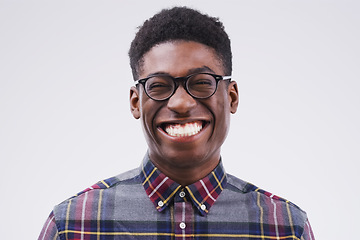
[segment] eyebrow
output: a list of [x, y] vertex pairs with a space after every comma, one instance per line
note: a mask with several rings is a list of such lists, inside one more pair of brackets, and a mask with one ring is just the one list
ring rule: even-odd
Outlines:
[[[188, 70], [187, 75], [193, 74], [196, 73], [202, 73], [209, 72], [215, 74], [215, 73], [210, 67], [203, 65], [205, 66], [203, 66], [199, 68], [193, 68]], [[156, 72], [152, 73], [147, 76], [148, 77], [159, 75], [167, 75], [171, 76], [172, 75], [167, 72], [161, 71]]]
[[188, 71], [188, 75], [190, 74], [197, 73], [206, 72], [210, 72], [215, 74], [215, 73], [211, 68], [207, 66], [202, 66], [204, 67], [191, 69]]

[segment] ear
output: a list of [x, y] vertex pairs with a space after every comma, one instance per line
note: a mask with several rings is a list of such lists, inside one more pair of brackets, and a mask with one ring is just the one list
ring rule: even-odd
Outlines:
[[230, 111], [232, 114], [236, 113], [238, 107], [239, 101], [239, 94], [237, 84], [235, 81], [231, 81], [228, 86], [228, 94], [230, 106]]
[[135, 119], [139, 119], [140, 117], [140, 98], [138, 90], [136, 87], [132, 86], [130, 89], [130, 106], [131, 112], [133, 116]]

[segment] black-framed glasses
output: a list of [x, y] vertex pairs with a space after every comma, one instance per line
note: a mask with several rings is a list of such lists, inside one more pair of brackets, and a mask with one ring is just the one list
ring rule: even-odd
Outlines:
[[179, 77], [175, 78], [169, 75], [165, 74], [159, 74], [151, 76], [141, 79], [135, 81], [135, 85], [142, 84], [147, 95], [150, 98], [157, 101], [167, 100], [174, 94], [179, 85], [179, 82], [184, 82], [183, 85], [188, 94], [195, 98], [202, 99], [211, 97], [215, 93], [217, 89], [218, 83], [221, 80], [230, 80], [232, 76], [224, 76], [208, 73], [196, 73], [183, 77]]

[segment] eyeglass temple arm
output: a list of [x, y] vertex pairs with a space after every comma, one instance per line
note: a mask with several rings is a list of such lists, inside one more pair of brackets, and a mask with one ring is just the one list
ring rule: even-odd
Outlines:
[[222, 80], [231, 80], [232, 76], [222, 76]]
[[138, 79], [140, 80], [135, 80], [134, 83], [134, 85], [136, 85], [140, 83], [139, 81], [142, 79]]

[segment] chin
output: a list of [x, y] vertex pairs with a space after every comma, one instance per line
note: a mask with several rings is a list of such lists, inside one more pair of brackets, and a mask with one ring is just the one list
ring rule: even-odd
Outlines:
[[208, 153], [209, 152], [196, 152], [183, 150], [183, 151], [166, 152], [164, 155], [164, 160], [171, 164], [175, 165], [175, 167], [184, 168], [189, 168], [201, 165], [203, 165], [205, 161], [209, 158]]

